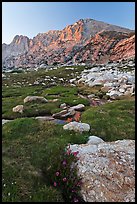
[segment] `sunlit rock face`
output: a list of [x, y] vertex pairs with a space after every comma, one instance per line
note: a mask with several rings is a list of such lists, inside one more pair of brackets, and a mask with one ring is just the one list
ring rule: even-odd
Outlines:
[[8, 45], [4, 43], [2, 46], [2, 55], [3, 67], [36, 67], [42, 64], [49, 65], [56, 63], [74, 63], [74, 64], [83, 62], [88, 63], [102, 62], [104, 63], [110, 60], [116, 60], [120, 58], [128, 58], [135, 55], [135, 36], [133, 31], [128, 29], [98, 21], [91, 19], [81, 19], [72, 25], [67, 26], [62, 30], [52, 30], [45, 33], [40, 33], [32, 39], [27, 38], [29, 37], [16, 35], [11, 43]]

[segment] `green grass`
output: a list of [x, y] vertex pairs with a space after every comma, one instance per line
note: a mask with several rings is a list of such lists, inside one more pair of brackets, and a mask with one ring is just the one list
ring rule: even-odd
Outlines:
[[[70, 78], [75, 78], [85, 68], [84, 66], [74, 67], [74, 70], [66, 70], [64, 66], [56, 70], [46, 71], [45, 69], [24, 73], [19, 73], [15, 75], [11, 73], [7, 74], [8, 78], [2, 80], [2, 117], [6, 119], [15, 119], [14, 121], [4, 124], [2, 128], [2, 169], [2, 189], [3, 187], [2, 201], [5, 202], [66, 202], [59, 187], [55, 189], [52, 184], [51, 186], [50, 180], [59, 166], [59, 163], [62, 158], [62, 153], [68, 144], [81, 144], [86, 143], [89, 136], [94, 135], [101, 137], [104, 141], [114, 141], [120, 139], [135, 139], [135, 102], [134, 97], [120, 97], [120, 100], [97, 107], [89, 107], [89, 101], [79, 97], [79, 93], [86, 96], [90, 94], [94, 93], [96, 97], [102, 97], [101, 86], [92, 87], [88, 87], [82, 84], [74, 87], [70, 86], [69, 81]], [[80, 103], [84, 104], [86, 106], [81, 118], [82, 122], [90, 124], [91, 128], [90, 132], [81, 134], [70, 131], [63, 130], [62, 125], [56, 125], [51, 122], [41, 122], [32, 118], [24, 118], [27, 117], [32, 117], [42, 115], [50, 115], [61, 110], [59, 107], [61, 103], [65, 103], [70, 106], [76, 105]], [[24, 104], [23, 99], [29, 95], [35, 95], [42, 96], [49, 100], [56, 99], [59, 101], [46, 103], [34, 102]], [[45, 81], [45, 85], [40, 84], [33, 86], [29, 86], [28, 83], [32, 83], [37, 80], [44, 81], [46, 76], [50, 76], [50, 78], [56, 77], [55, 81], [56, 85], [53, 86], [52, 81]], [[13, 113], [11, 108], [23, 104], [24, 106], [24, 113]], [[19, 85], [19, 81], [21, 84], [24, 80], [24, 85], [20, 85], [20, 87], [16, 87], [13, 85]], [[58, 79], [63, 78], [63, 82]]]
[[130, 100], [123, 100], [117, 101], [110, 103], [108, 103], [102, 106], [98, 107], [93, 107], [86, 110], [82, 115], [82, 122], [86, 122], [90, 124], [91, 126], [91, 133], [92, 135], [96, 135], [100, 137], [106, 141], [114, 141], [120, 139], [135, 139], [135, 103], [134, 99], [131, 98]]
[[[68, 69], [66, 71], [66, 68], [73, 68], [71, 67], [61, 67], [55, 70], [52, 70], [40, 69], [37, 71], [28, 71], [25, 73], [19, 73], [15, 75], [12, 73], [5, 73], [6, 77], [9, 77], [7, 78], [3, 78], [3, 85], [6, 84], [9, 86], [13, 86], [14, 82], [16, 85], [18, 81], [19, 82], [21, 83], [24, 82], [24, 85], [21, 86], [28, 86], [28, 82], [32, 84], [33, 84], [35, 80], [44, 81], [47, 87], [50, 87], [50, 84], [52, 84], [52, 81], [49, 80], [45, 81], [45, 76], [49, 76], [52, 80], [53, 77], [55, 77], [57, 78], [53, 80], [58, 84], [62, 85], [67, 83], [68, 84], [70, 78], [74, 78], [78, 76], [85, 68], [85, 66], [73, 66], [74, 70]], [[64, 82], [60, 81], [59, 78], [63, 78], [64, 80]], [[41, 86], [40, 84], [39, 86]]]
[[78, 90], [80, 94], [86, 95], [95, 94], [95, 95], [99, 93], [101, 89], [102, 86], [101, 85], [97, 85], [93, 87], [89, 87], [89, 86], [83, 84], [79, 84], [78, 86]]
[[[3, 129], [2, 131], [3, 135], [2, 146], [3, 153], [2, 160], [3, 158], [2, 166], [3, 170], [2, 174], [3, 182], [3, 194], [2, 196], [3, 202], [23, 202], [29, 201], [48, 202], [63, 202], [62, 194], [58, 188], [56, 189], [48, 182], [53, 173], [58, 165], [59, 160], [57, 159], [68, 143], [74, 144], [75, 143], [85, 143], [88, 136], [86, 132], [80, 135], [71, 131], [64, 131], [61, 125], [57, 125], [47, 122], [42, 123], [34, 119], [24, 118], [26, 119], [21, 119], [17, 119], [9, 123], [3, 125]], [[47, 178], [41, 173], [43, 169], [47, 167], [47, 166], [51, 166], [51, 170], [47, 177]], [[8, 192], [10, 194], [8, 197]], [[4, 188], [4, 184], [6, 185]]]
[[10, 97], [20, 97], [18, 96], [26, 97], [28, 95], [37, 94], [35, 95], [40, 95], [41, 93], [42, 87], [36, 86], [26, 86], [22, 88], [23, 87], [15, 87], [9, 86], [11, 87], [3, 87], [2, 92], [2, 96], [3, 98]]
[[[78, 88], [76, 87], [71, 87], [68, 82], [72, 73], [73, 73], [75, 78], [85, 67], [84, 66], [80, 66], [78, 67], [74, 67], [74, 70], [66, 70], [66, 67], [62, 67], [56, 70], [50, 70], [48, 71], [44, 69], [40, 69], [37, 71], [33, 71], [25, 73], [19, 73], [15, 75], [11, 73], [5, 74], [8, 77], [3, 79], [2, 84], [2, 118], [8, 119], [12, 119], [24, 117], [30, 117], [44, 115], [50, 115], [61, 110], [59, 108], [61, 103], [65, 103], [70, 106], [76, 105], [80, 103], [84, 103], [83, 104], [88, 106], [89, 105], [89, 101], [78, 96]], [[50, 100], [58, 98], [58, 102], [50, 102], [46, 104], [35, 103], [25, 104], [24, 103], [23, 100], [26, 96], [30, 96], [28, 95], [33, 95], [42, 96]], [[24, 110], [23, 114], [18, 113], [14, 113], [12, 110], [14, 106], [20, 105], [24, 104], [24, 108]], [[45, 86], [41, 84], [33, 86], [29, 86], [28, 83], [34, 84], [32, 83], [37, 80], [42, 81], [46, 84]], [[52, 85], [52, 81], [46, 81], [44, 80], [46, 76], [49, 76], [52, 80], [55, 76], [57, 78], [53, 80], [58, 84], [55, 86]], [[24, 81], [24, 85], [20, 85], [20, 87], [14, 86]], [[59, 78], [63, 78], [64, 82], [60, 81]]]
[[[29, 117], [38, 116], [51, 115], [56, 112], [60, 112], [60, 108], [59, 108], [61, 103], [65, 103], [70, 106], [76, 105], [81, 103], [88, 106], [89, 105], [89, 101], [78, 96], [78, 89], [75, 87], [67, 86], [63, 86], [59, 85], [59, 86], [47, 88], [45, 89], [41, 87], [27, 87], [21, 88], [17, 87], [12, 90], [11, 86], [10, 88], [4, 87], [2, 102], [2, 118], [9, 119], [13, 119], [23, 117]], [[29, 95], [35, 95], [42, 96], [49, 100], [51, 100], [56, 98], [59, 100], [56, 102], [43, 103], [33, 102], [24, 104], [24, 98]], [[13, 107], [17, 106], [18, 105], [24, 105], [24, 111], [21, 115], [21, 113], [15, 113], [12, 111]]]

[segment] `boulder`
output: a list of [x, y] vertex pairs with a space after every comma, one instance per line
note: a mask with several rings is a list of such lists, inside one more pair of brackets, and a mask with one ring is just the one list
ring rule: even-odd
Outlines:
[[61, 119], [69, 117], [75, 115], [75, 110], [69, 110], [71, 111], [65, 110], [63, 110], [59, 112], [52, 115], [52, 117], [53, 117], [57, 119]]
[[41, 121], [50, 121], [55, 120], [53, 117], [49, 116], [38, 116], [34, 118]]
[[110, 96], [111, 99], [118, 99], [122, 94], [123, 96], [123, 94], [116, 90], [113, 90], [108, 93], [105, 94], [109, 96]]
[[66, 130], [74, 130], [76, 132], [80, 132], [89, 131], [90, 129], [90, 125], [85, 123], [75, 122], [76, 121], [72, 122], [71, 122], [63, 126], [63, 129]]
[[81, 104], [78, 104], [78, 105], [71, 107], [70, 107], [68, 111], [74, 110], [79, 111], [83, 111], [85, 109], [85, 105]]
[[48, 100], [43, 97], [39, 96], [28, 96], [24, 99], [24, 103], [36, 101], [44, 102], [48, 102]]
[[24, 107], [23, 105], [18, 105], [12, 109], [14, 113], [15, 112], [23, 113]]
[[51, 102], [56, 102], [60, 100], [58, 99], [55, 99], [51, 100]]
[[89, 136], [89, 139], [87, 143], [90, 144], [96, 144], [96, 145], [100, 143], [104, 142], [102, 139], [96, 136]]
[[3, 125], [8, 122], [9, 122], [13, 121], [11, 120], [2, 119], [2, 125]]
[[90, 100], [91, 99], [95, 97], [95, 94], [91, 94], [87, 96]]
[[124, 93], [125, 91], [125, 89], [124, 88], [120, 88], [119, 91], [120, 93]]
[[60, 105], [60, 108], [64, 109], [68, 108], [67, 107], [66, 103], [64, 103]]
[[90, 143], [77, 145], [70, 145], [70, 149], [74, 152], [79, 151], [78, 155], [79, 159], [77, 162], [78, 176], [82, 177], [81, 194], [85, 202], [135, 202], [135, 140], [120, 140], [112, 142], [99, 142], [99, 139], [91, 137], [91, 141], [96, 141]]

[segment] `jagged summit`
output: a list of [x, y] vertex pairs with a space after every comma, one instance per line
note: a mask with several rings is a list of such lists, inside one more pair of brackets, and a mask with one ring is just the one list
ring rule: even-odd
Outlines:
[[[60, 30], [51, 30], [47, 32], [38, 34], [32, 39], [30, 39], [26, 36], [20, 35], [16, 35], [13, 40], [9, 45], [3, 44], [2, 47], [2, 55], [3, 67], [32, 67], [36, 66], [45, 62], [49, 64], [58, 63], [66, 63], [71, 62], [75, 63], [80, 62], [86, 62], [90, 63], [100, 60], [98, 53], [102, 52], [102, 58], [103, 62], [109, 60], [111, 57], [111, 55], [116, 48], [114, 47], [116, 46], [120, 49], [123, 54], [116, 55], [114, 59], [119, 59], [119, 57], [134, 55], [134, 36], [134, 31], [129, 29], [95, 20], [93, 19], [88, 18], [84, 19], [81, 19], [71, 25], [67, 25], [64, 29]], [[117, 44], [119, 43], [123, 45], [122, 50]], [[126, 43], [122, 43], [122, 40], [126, 40]]]

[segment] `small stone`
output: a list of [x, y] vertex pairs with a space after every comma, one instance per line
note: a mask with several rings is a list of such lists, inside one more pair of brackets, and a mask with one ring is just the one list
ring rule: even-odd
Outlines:
[[68, 108], [67, 107], [66, 103], [64, 103], [60, 105], [60, 108], [64, 109]]
[[121, 88], [120, 87], [119, 92], [124, 93], [125, 91], [125, 89]]
[[96, 136], [89, 136], [88, 144], [96, 144], [96, 145], [100, 143], [104, 142], [102, 139]]
[[15, 112], [23, 113], [24, 107], [23, 105], [18, 105], [12, 109], [14, 113]]
[[63, 129], [66, 130], [74, 130], [76, 132], [80, 132], [89, 131], [90, 129], [90, 125], [89, 124], [76, 122], [74, 121], [75, 122], [71, 122], [63, 126]]

